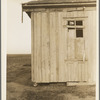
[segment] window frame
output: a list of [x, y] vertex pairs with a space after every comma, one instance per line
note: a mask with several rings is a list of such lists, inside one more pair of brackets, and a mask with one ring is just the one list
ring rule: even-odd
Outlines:
[[[83, 31], [82, 33], [82, 37], [77, 37], [76, 35], [76, 38], [84, 38], [84, 28], [85, 28], [84, 25], [84, 19], [67, 19], [67, 28], [69, 32], [69, 29], [75, 29], [75, 33], [77, 29], [82, 29]], [[68, 25], [68, 21], [74, 21], [75, 23], [75, 25], [73, 26]], [[76, 25], [76, 21], [82, 21], [82, 25]], [[76, 34], [77, 36], [77, 33]]]

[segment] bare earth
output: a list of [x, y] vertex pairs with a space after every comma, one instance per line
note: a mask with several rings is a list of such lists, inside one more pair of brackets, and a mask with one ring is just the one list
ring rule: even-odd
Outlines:
[[95, 87], [94, 85], [90, 86], [73, 86], [69, 87], [64, 85], [65, 84], [40, 84], [36, 87], [33, 87], [33, 84], [31, 80], [31, 55], [8, 55], [7, 58], [7, 100], [95, 100]]

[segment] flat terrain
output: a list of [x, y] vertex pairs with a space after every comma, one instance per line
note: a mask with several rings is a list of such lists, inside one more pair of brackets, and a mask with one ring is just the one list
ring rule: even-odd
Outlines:
[[94, 85], [90, 86], [69, 86], [71, 87], [66, 86], [63, 84], [39, 84], [37, 87], [33, 87], [33, 84], [31, 80], [31, 55], [7, 55], [7, 100], [95, 100], [95, 87]]

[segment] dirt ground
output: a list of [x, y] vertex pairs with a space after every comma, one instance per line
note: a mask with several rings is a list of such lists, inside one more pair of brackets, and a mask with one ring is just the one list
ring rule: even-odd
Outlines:
[[7, 55], [7, 100], [95, 100], [95, 87], [94, 85], [90, 86], [71, 86], [69, 87], [63, 84], [40, 84], [36, 87], [33, 87], [33, 84], [31, 80], [31, 55]]

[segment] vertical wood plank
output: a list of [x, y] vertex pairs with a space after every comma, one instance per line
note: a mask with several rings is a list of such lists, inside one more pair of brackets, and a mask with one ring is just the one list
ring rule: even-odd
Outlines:
[[48, 26], [48, 22], [47, 13], [44, 13], [44, 22], [43, 20], [45, 27], [44, 25], [45, 29], [45, 52], [44, 50], [45, 54], [45, 65], [46, 69], [45, 72], [46, 82], [49, 82], [50, 80], [49, 76], [50, 72], [49, 67], [50, 69], [50, 63], [49, 65], [50, 61], [50, 57], [49, 59], [50, 53], [49, 55], [50, 49], [50, 38], [49, 40], [50, 36], [49, 38], [50, 34], [49, 36]]
[[67, 65], [69, 66], [67, 66], [68, 72], [68, 81], [70, 81], [70, 64], [69, 61]]
[[85, 81], [88, 81], [88, 61], [86, 61], [85, 64]]
[[59, 81], [59, 33], [58, 35], [59, 31], [59, 27], [58, 23], [59, 25], [58, 16], [58, 12], [55, 12], [55, 14], [56, 20], [55, 18], [56, 22], [55, 21], [56, 25], [56, 67], [57, 65], [56, 70], [56, 79], [58, 83]]
[[87, 81], [88, 77], [88, 71], [87, 71], [89, 67], [89, 65], [87, 65], [87, 64], [89, 60], [89, 54], [88, 56], [89, 50], [88, 52], [89, 48], [89, 45], [88, 47], [89, 44], [88, 43], [89, 39], [88, 35], [89, 37], [88, 33], [89, 35], [89, 22], [88, 21], [89, 17], [87, 13], [87, 11], [85, 11], [84, 14], [84, 16], [88, 16], [88, 18], [84, 19], [83, 24], [84, 26], [88, 26], [86, 27], [85, 27], [83, 31], [84, 35], [84, 40], [85, 54], [85, 61], [86, 59], [84, 66], [84, 73], [85, 73], [84, 77], [84, 81]]
[[75, 29], [69, 29], [68, 36], [68, 53], [67, 51], [68, 55], [68, 59], [71, 59], [69, 60], [74, 59], [75, 59]]
[[50, 46], [49, 41], [50, 43], [49, 38], [48, 26], [48, 22], [47, 13], [42, 13], [42, 82], [49, 82], [50, 81], [49, 74], [50, 74], [49, 67], [50, 67], [49, 62], [49, 44]]
[[33, 31], [34, 31], [33, 44], [33, 50], [34, 48], [33, 54], [34, 52], [33, 59], [33, 70], [34, 68], [33, 77], [33, 81], [36, 82], [37, 80], [37, 68], [36, 70], [37, 64], [36, 66], [37, 60], [36, 61], [37, 55], [36, 57], [37, 52], [36, 48], [37, 42], [37, 13], [34, 13], [34, 27], [33, 25], [34, 29]]
[[45, 27], [44, 21], [45, 23], [43, 14], [42, 12], [42, 82], [45, 82], [45, 28], [44, 25]]
[[[68, 61], [68, 52], [67, 54], [68, 50], [68, 30], [65, 26], [64, 28], [65, 40], [65, 59], [64, 60], [66, 65], [65, 66], [65, 80], [68, 81], [69, 81], [69, 65], [67, 59]], [[68, 18], [68, 14], [69, 13], [65, 12], [64, 17], [66, 17], [67, 16]], [[67, 25], [67, 20], [64, 20], [63, 24], [64, 22], [64, 25]]]
[[79, 59], [83, 59], [84, 54], [85, 50], [84, 52], [85, 48], [84, 47], [85, 43], [84, 45], [84, 39], [82, 38], [76, 38], [75, 41], [75, 49], [76, 47], [75, 51], [76, 49], [75, 55], [76, 57], [75, 58]]
[[47, 15], [47, 27], [49, 39], [49, 83], [51, 79], [51, 74], [50, 76], [51, 71], [50, 68], [51, 70], [50, 59], [50, 10], [48, 8]]
[[95, 70], [95, 65], [96, 65], [95, 61], [96, 57], [96, 46], [95, 48], [96, 44], [95, 40], [96, 42], [96, 36], [95, 38], [96, 34], [96, 30], [95, 32], [96, 28], [96, 24], [94, 23], [96, 23], [95, 19], [96, 21], [95, 15], [97, 14], [93, 13], [96, 11], [88, 11], [85, 13], [89, 16], [88, 17], [87, 21], [88, 27], [86, 27], [88, 34], [88, 38], [89, 36], [88, 41], [88, 46], [89, 44], [88, 51], [88, 81], [92, 82], [92, 80], [93, 82], [95, 78], [92, 78], [95, 76], [95, 72], [97, 72], [93, 70]]
[[33, 83], [34, 81], [34, 50], [33, 52], [34, 48], [34, 22], [33, 24], [34, 20], [34, 13], [31, 13], [31, 75]]
[[72, 61], [72, 65], [71, 69], [73, 74], [71, 74], [72, 78], [71, 82], [72, 81], [75, 81], [75, 73], [76, 75], [75, 70], [75, 61]]
[[82, 62], [80, 62], [80, 81], [82, 81]]
[[65, 69], [66, 77], [65, 75], [66, 80], [65, 80], [67, 83], [69, 75], [68, 74], [68, 62], [66, 60], [65, 65], [66, 63]]
[[37, 60], [36, 58], [37, 62], [37, 67], [36, 65], [37, 69], [37, 82], [41, 82], [41, 12], [38, 12], [37, 15], [37, 20], [38, 18], [37, 22], [37, 26], [36, 24], [37, 29], [37, 33], [35, 34], [37, 34], [36, 39], [37, 37], [37, 46], [36, 44], [37, 48], [37, 52], [36, 50], [37, 54], [36, 52]]
[[81, 81], [84, 81], [84, 65], [82, 61], [81, 66], [81, 71], [82, 69], [81, 74], [82, 74]]
[[76, 81], [78, 81], [78, 62], [76, 62], [75, 67], [76, 72], [75, 70], [76, 75]]
[[[89, 48], [88, 49], [89, 49], [89, 52], [88, 53], [90, 53], [88, 54], [88, 58], [89, 58], [88, 61], [89, 62], [89, 66], [88, 66], [88, 81], [92, 80], [90, 79], [91, 78], [91, 75], [90, 75], [91, 73], [90, 72], [91, 72], [91, 66], [93, 65], [91, 64], [92, 62], [91, 63], [92, 45], [91, 42], [92, 42], [91, 38], [87, 38], [90, 39], [88, 40]], [[88, 23], [88, 29], [87, 30], [88, 31], [88, 37], [90, 37], [91, 36], [91, 30], [90, 27], [93, 24], [91, 20], [92, 20], [91, 17], [92, 15], [91, 15], [91, 11], [87, 11], [88, 14], [88, 20], [87, 20], [87, 23]], [[89, 23], [91, 23], [89, 24]], [[91, 24], [91, 25], [90, 24]]]
[[62, 13], [58, 12], [58, 32], [59, 44], [59, 82], [61, 82], [62, 76], [61, 76], [62, 74], [61, 71], [62, 73], [61, 68], [61, 64], [60, 57], [61, 59], [60, 48], [60, 39], [61, 27], [61, 14]]
[[55, 13], [54, 12], [50, 12], [50, 64], [51, 70], [50, 68], [51, 72], [50, 75], [51, 73], [51, 82], [56, 82], [56, 30], [55, 17]]
[[58, 31], [59, 38], [59, 81], [62, 82], [64, 81], [64, 77], [63, 77], [65, 72], [64, 71], [64, 67], [65, 65], [64, 60], [65, 56], [64, 51], [64, 44], [65, 40], [64, 42], [65, 38], [64, 40], [65, 36], [65, 35], [63, 31], [63, 24], [62, 26], [63, 22], [62, 20], [63, 18], [63, 13], [62, 12], [58, 12], [58, 23], [59, 27], [58, 25], [59, 29], [58, 28], [59, 32]]
[[96, 33], [94, 34], [93, 35], [94, 38], [93, 39], [94, 45], [93, 46], [94, 50], [93, 55], [94, 59], [93, 60], [94, 64], [93, 65], [93, 69], [92, 69], [94, 74], [92, 74], [93, 82], [96, 82], [96, 73], [97, 63], [96, 65], [97, 57], [97, 46], [98, 46], [96, 42], [97, 38], [97, 30], [96, 17], [97, 14], [96, 11], [93, 11], [93, 19], [92, 17], [93, 23], [93, 33]]
[[[75, 63], [71, 62], [70, 73], [70, 77], [71, 79], [69, 80], [74, 81], [74, 64]], [[73, 73], [73, 74], [72, 75], [72, 73]]]
[[78, 66], [79, 72], [78, 73], [79, 77], [79, 81], [81, 81], [81, 63], [79, 61]]
[[70, 70], [69, 75], [69, 79], [70, 77], [69, 81], [72, 81], [72, 75], [73, 69], [71, 72], [72, 66], [72, 62], [69, 63], [70, 67], [69, 65], [69, 72]]
[[62, 27], [62, 62], [63, 74], [64, 78], [63, 76], [63, 81], [66, 82], [66, 77], [67, 79], [66, 75], [67, 76], [66, 70], [66, 66], [67, 54], [67, 47], [66, 49], [67, 41], [66, 42], [67, 34], [67, 29], [64, 27], [63, 26], [67, 24], [67, 23], [63, 18], [64, 17], [66, 16], [66, 12], [64, 10], [62, 13], [62, 24], [61, 29]]

